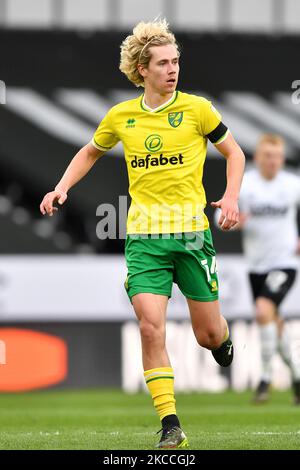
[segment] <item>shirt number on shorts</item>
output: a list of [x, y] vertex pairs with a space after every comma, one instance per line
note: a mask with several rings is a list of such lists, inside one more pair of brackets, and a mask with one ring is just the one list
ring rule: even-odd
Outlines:
[[216, 262], [216, 258], [214, 255], [211, 259], [211, 266], [209, 267], [207, 259], [202, 260], [201, 263], [204, 267], [206, 272], [208, 282], [212, 281], [211, 280], [211, 274], [213, 274], [217, 272]]

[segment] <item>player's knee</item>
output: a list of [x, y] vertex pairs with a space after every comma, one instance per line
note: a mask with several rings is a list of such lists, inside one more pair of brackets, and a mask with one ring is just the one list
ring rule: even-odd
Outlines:
[[268, 316], [264, 311], [257, 309], [256, 312], [255, 319], [256, 317], [256, 322], [260, 325], [262, 325], [268, 322]]
[[153, 323], [149, 321], [142, 320], [140, 323], [140, 333], [143, 340], [149, 343], [159, 341], [163, 336], [163, 330]]
[[256, 310], [255, 315], [257, 323], [261, 325], [265, 324], [273, 320], [274, 318], [275, 312], [275, 308], [272, 302], [267, 299], [262, 298], [257, 300], [256, 305]]
[[220, 331], [215, 329], [211, 329], [200, 333], [196, 336], [198, 344], [203, 347], [209, 349], [215, 349], [219, 347], [221, 345], [222, 341], [222, 336]]

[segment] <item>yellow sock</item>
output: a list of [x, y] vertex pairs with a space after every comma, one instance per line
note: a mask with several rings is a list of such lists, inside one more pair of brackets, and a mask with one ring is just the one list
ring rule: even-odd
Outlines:
[[222, 345], [226, 340], [227, 342], [227, 340], [229, 337], [229, 332], [228, 323], [226, 326], [226, 332], [224, 338], [222, 342]]
[[174, 375], [172, 367], [161, 367], [159, 368], [151, 369], [144, 372], [144, 375], [146, 383], [152, 398], [154, 402], [154, 406], [159, 416], [160, 420], [167, 416], [171, 414], [176, 414], [174, 391]]

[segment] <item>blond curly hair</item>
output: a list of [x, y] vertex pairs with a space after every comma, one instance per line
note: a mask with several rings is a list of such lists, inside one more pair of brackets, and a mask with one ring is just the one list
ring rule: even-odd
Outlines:
[[144, 86], [144, 80], [138, 70], [138, 64], [140, 64], [147, 69], [147, 67], [151, 58], [151, 53], [150, 48], [153, 46], [173, 45], [177, 48], [178, 56], [180, 55], [179, 48], [174, 35], [169, 29], [166, 19], [162, 19], [147, 23], [143, 22], [138, 23], [133, 30], [133, 34], [126, 37], [126, 38], [121, 45], [121, 55], [119, 68], [136, 87]]

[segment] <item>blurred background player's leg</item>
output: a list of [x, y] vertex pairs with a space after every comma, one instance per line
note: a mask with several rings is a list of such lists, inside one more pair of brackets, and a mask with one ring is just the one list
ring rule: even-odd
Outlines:
[[[282, 358], [290, 369], [293, 385], [295, 404], [300, 404], [300, 361], [296, 349], [294, 350], [288, 330], [284, 325], [279, 313], [278, 308], [293, 284], [296, 274], [295, 270], [289, 269], [284, 270], [276, 270], [264, 275], [250, 275], [251, 283], [254, 295], [256, 298], [256, 319], [259, 327], [261, 347], [262, 373], [261, 379], [256, 390], [254, 398], [256, 402], [261, 403], [267, 401], [269, 397], [270, 385], [272, 381], [272, 360], [275, 354], [279, 352]], [[259, 296], [256, 295], [260, 292]]]
[[278, 324], [278, 329], [279, 339], [278, 350], [282, 358], [286, 364], [290, 368], [292, 379], [293, 390], [294, 396], [294, 401], [295, 405], [300, 405], [300, 361], [299, 340], [294, 341], [290, 334], [289, 330], [287, 326], [282, 319], [279, 319]]
[[260, 337], [262, 373], [261, 379], [256, 390], [254, 400], [260, 403], [267, 401], [269, 397], [269, 391], [272, 378], [272, 369], [271, 365], [272, 359], [277, 350], [278, 344], [278, 337], [276, 317], [276, 305], [270, 300], [260, 296], [256, 301], [256, 319], [258, 324]]

